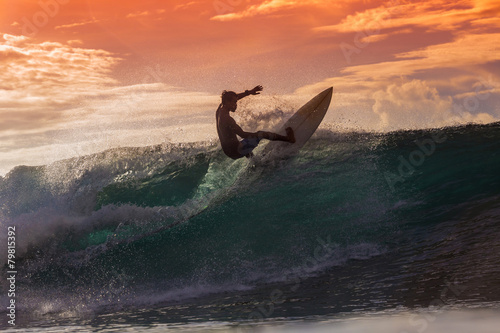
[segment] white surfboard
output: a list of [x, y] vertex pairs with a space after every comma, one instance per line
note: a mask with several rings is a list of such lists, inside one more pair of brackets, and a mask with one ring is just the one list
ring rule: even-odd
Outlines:
[[304, 105], [289, 119], [285, 123], [277, 133], [284, 135], [286, 135], [285, 128], [291, 127], [294, 131], [296, 142], [293, 144], [283, 142], [273, 141], [268, 143], [262, 152], [263, 155], [266, 155], [273, 151], [279, 152], [287, 155], [297, 151], [307, 142], [314, 133], [322, 121], [329, 107], [333, 92], [333, 87], [330, 87], [316, 96]]

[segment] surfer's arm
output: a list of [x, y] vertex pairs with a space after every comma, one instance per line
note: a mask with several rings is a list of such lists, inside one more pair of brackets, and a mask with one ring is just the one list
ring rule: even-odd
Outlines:
[[246, 91], [239, 94], [237, 94], [237, 99], [239, 100], [247, 96], [251, 95], [255, 95], [260, 94], [259, 92], [263, 90], [263, 87], [260, 85], [255, 87], [251, 90], [246, 90]]
[[230, 125], [232, 132], [242, 138], [246, 138], [251, 136], [255, 136], [256, 133], [249, 132], [245, 132], [232, 118], [232, 121]]

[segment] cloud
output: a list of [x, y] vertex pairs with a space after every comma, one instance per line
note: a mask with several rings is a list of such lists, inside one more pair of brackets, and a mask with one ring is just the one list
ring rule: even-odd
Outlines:
[[25, 36], [18, 36], [6, 34], [3, 34], [4, 43], [0, 45], [1, 46], [6, 49], [7, 47], [5, 46], [13, 46], [20, 45], [27, 41], [29, 38]]
[[147, 11], [145, 11], [141, 12], [131, 13], [126, 16], [126, 18], [142, 17], [149, 16], [151, 15], [151, 12]]
[[[335, 88], [338, 99], [343, 101], [344, 112], [348, 114], [350, 110], [357, 110], [351, 117], [359, 119], [358, 124], [361, 128], [376, 130], [392, 130], [404, 128], [436, 127], [474, 122], [482, 123], [496, 121], [500, 118], [497, 105], [500, 100], [500, 72], [496, 64], [500, 63], [500, 33], [483, 33], [458, 36], [452, 41], [429, 46], [408, 52], [393, 55], [394, 60], [347, 67], [340, 71], [340, 75], [297, 89], [296, 94], [312, 95], [330, 86]], [[378, 124], [363, 122], [363, 119], [373, 119], [372, 114], [378, 115]], [[335, 108], [340, 109], [336, 104]]]
[[471, 34], [456, 38], [454, 41], [430, 46], [417, 50], [395, 55], [398, 60], [382, 62], [374, 64], [354, 66], [344, 69], [343, 72], [360, 75], [372, 78], [385, 78], [406, 75], [411, 75], [426, 70], [449, 68], [461, 68], [469, 66], [474, 66], [500, 60], [500, 33], [492, 34]]
[[68, 24], [55, 26], [54, 28], [55, 30], [62, 29], [67, 29], [84, 26], [86, 25], [93, 24], [101, 22], [101, 20], [91, 19], [93, 20], [90, 20], [79, 22]]
[[[252, 17], [260, 15], [265, 15], [288, 9], [306, 6], [332, 6], [339, 2], [319, 0], [266, 0], [259, 4], [252, 5], [244, 10], [239, 12], [227, 13], [222, 14], [212, 17], [211, 20], [222, 21], [229, 21]], [[224, 11], [234, 9], [227, 5], [221, 7], [220, 11]]]
[[61, 116], [63, 110], [83, 96], [91, 96], [100, 92], [101, 87], [117, 84], [116, 80], [112, 79], [109, 75], [114, 65], [121, 60], [107, 51], [90, 49], [77, 48], [66, 44], [50, 42], [35, 43], [25, 36], [15, 36], [4, 34], [0, 42], [0, 63], [3, 69], [0, 73], [0, 131], [43, 127], [50, 126], [51, 121]]
[[[27, 37], [4, 34], [0, 39], [0, 63], [3, 69], [0, 73], [0, 156], [2, 161], [0, 169], [4, 172], [15, 165], [37, 163], [34, 156], [45, 155], [35, 151], [51, 151], [44, 163], [73, 155], [79, 152], [88, 153], [119, 146], [155, 144], [166, 140], [183, 141], [190, 139], [204, 140], [214, 133], [213, 114], [219, 102], [219, 97], [208, 93], [190, 91], [158, 82], [164, 74], [161, 67], [144, 67], [144, 81], [138, 84], [124, 85], [112, 77], [112, 69], [123, 60], [108, 51], [77, 47], [81, 42], [77, 40], [65, 43], [47, 42], [37, 43]], [[61, 153], [54, 152], [61, 149], [61, 143], [70, 148]], [[177, 128], [185, 128], [179, 133]], [[205, 133], [210, 128], [213, 133]], [[201, 125], [197, 131], [196, 124]]]
[[[334, 86], [335, 94], [331, 108], [326, 120], [345, 128], [378, 131], [388, 131], [404, 129], [432, 128], [470, 123], [488, 123], [500, 120], [500, 110], [497, 105], [500, 101], [500, 84], [492, 74], [489, 78], [478, 77], [467, 75], [457, 75], [452, 81], [445, 78], [438, 80], [432, 80], [381, 78], [377, 80], [370, 80], [350, 75], [350, 76], [331, 78], [319, 84], [304, 87], [297, 90], [297, 94], [313, 96], [327, 86]], [[460, 89], [466, 89], [466, 93], [459, 93]]]
[[48, 164], [58, 160], [80, 155], [85, 155], [117, 147], [154, 145], [163, 142], [182, 142], [205, 141], [215, 138], [214, 113], [221, 97], [206, 93], [188, 91], [160, 83], [152, 83], [104, 88], [95, 98], [90, 98], [80, 105], [76, 105], [62, 113], [50, 127], [22, 129], [18, 126], [17, 131], [0, 131], [0, 174], [4, 174], [17, 165]]
[[[143, 83], [124, 86], [112, 77], [112, 69], [122, 60], [108, 51], [75, 47], [79, 42], [58, 43], [52, 42], [35, 43], [30, 38], [5, 34], [0, 40], [0, 63], [4, 70], [0, 72], [0, 155], [1, 159], [0, 172], [6, 172], [12, 167], [20, 164], [49, 163], [57, 159], [69, 157], [79, 153], [86, 154], [118, 146], [155, 144], [166, 140], [179, 141], [190, 139], [207, 139], [211, 134], [200, 132], [200, 128], [213, 131], [213, 109], [217, 106], [219, 97], [205, 93], [188, 91], [161, 83]], [[149, 68], [144, 69], [152, 79], [161, 74], [161, 68]], [[195, 129], [196, 125], [185, 127], [192, 123], [201, 123], [199, 130]], [[181, 126], [185, 131], [177, 132]]]
[[[470, 93], [452, 96], [442, 92], [435, 86], [436, 82], [416, 79], [385, 80], [361, 82], [352, 77], [339, 77], [328, 80], [334, 87], [334, 95], [330, 109], [324, 122], [331, 123], [340, 128], [351, 130], [365, 130], [379, 132], [384, 132], [405, 129], [435, 128], [470, 123], [488, 123], [500, 120], [500, 112], [494, 108], [500, 101], [500, 85], [496, 86], [491, 85], [498, 83], [483, 82], [476, 86], [469, 87]], [[311, 96], [318, 93], [322, 88], [316, 85], [316, 88], [299, 89], [296, 93]], [[442, 86], [445, 82], [439, 82]]]
[[493, 27], [500, 28], [500, 18], [498, 17], [488, 17], [490, 18], [478, 19], [471, 21], [472, 26], [475, 27]]
[[424, 27], [433, 30], [451, 30], [455, 29], [467, 22], [478, 20], [484, 20], [486, 16], [494, 19], [498, 14], [500, 10], [500, 2], [493, 0], [480, 0], [456, 2], [452, 2], [444, 0], [430, 0], [408, 3], [392, 2], [392, 5], [384, 5], [353, 14], [349, 15], [338, 24], [326, 26], [318, 27], [314, 30], [321, 32], [327, 31], [344, 33], [365, 31], [367, 29], [394, 29], [412, 26]]
[[373, 107], [373, 111], [380, 117], [382, 128], [392, 130], [403, 128], [421, 128], [437, 126], [441, 126], [448, 122], [451, 116], [450, 111], [452, 107], [452, 101], [451, 97], [443, 98], [440, 97], [437, 89], [428, 87], [423, 81], [418, 80], [414, 80], [400, 85], [391, 85], [385, 90], [379, 90], [372, 95], [375, 101]]
[[436, 88], [429, 87], [425, 82], [418, 80], [413, 80], [400, 85], [391, 85], [385, 90], [379, 90], [373, 94], [375, 102], [372, 108], [374, 113], [380, 117], [381, 123], [381, 127], [385, 130], [412, 129], [431, 128], [456, 125], [466, 123], [487, 123], [499, 120], [490, 114], [483, 112], [474, 113], [464, 110], [457, 110], [451, 97], [441, 97]]
[[177, 5], [174, 7], [174, 11], [180, 10], [184, 10], [199, 4], [202, 3], [199, 1], [193, 1], [189, 2]]
[[126, 15], [126, 18], [132, 18], [145, 17], [152, 16], [158, 14], [162, 14], [166, 12], [166, 10], [162, 9], [158, 9], [160, 10], [150, 11], [140, 11], [132, 13]]
[[393, 83], [396, 79], [418, 75], [425, 75], [431, 78], [434, 71], [447, 69], [454, 70], [459, 68], [461, 71], [449, 74], [456, 82], [450, 82], [449, 78], [439, 78], [440, 74], [435, 80], [440, 81], [443, 86], [451, 86], [460, 82], [459, 78], [464, 76], [467, 71], [472, 74], [466, 75], [468, 81], [480, 81], [485, 72], [480, 67], [500, 61], [500, 33], [492, 34], [472, 34], [458, 37], [451, 42], [433, 45], [409, 52], [395, 54], [393, 61], [383, 61], [371, 64], [352, 66], [346, 67], [340, 71], [340, 76], [325, 79], [321, 82], [299, 88], [296, 92], [300, 94], [309, 94], [333, 86], [346, 91], [356, 91], [365, 94], [375, 91], [381, 87]]

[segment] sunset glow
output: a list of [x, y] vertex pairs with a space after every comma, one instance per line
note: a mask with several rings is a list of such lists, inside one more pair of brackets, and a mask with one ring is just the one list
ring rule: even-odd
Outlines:
[[222, 89], [242, 91], [260, 84], [264, 86], [263, 95], [251, 98], [243, 109], [249, 112], [272, 112], [276, 109], [294, 108], [329, 86], [334, 86], [334, 98], [325, 122], [347, 130], [387, 131], [408, 128], [426, 128], [474, 122], [486, 123], [500, 120], [500, 3], [496, 0], [420, 1], [240, 0], [174, 1], [18, 0], [1, 2], [0, 31], [0, 174], [4, 175], [15, 166], [22, 164], [35, 165], [115, 147], [215, 139], [216, 135], [214, 114]]

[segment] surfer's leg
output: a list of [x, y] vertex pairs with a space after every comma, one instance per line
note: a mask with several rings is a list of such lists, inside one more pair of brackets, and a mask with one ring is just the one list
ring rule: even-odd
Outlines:
[[293, 129], [290, 127], [288, 127], [284, 130], [286, 130], [287, 136], [289, 138], [289, 142], [291, 143], [295, 143], [296, 141]]
[[257, 147], [260, 141], [260, 138], [256, 137], [248, 137], [240, 141], [238, 148], [238, 152], [242, 157], [245, 156], [248, 158], [253, 156], [253, 155], [252, 151]]
[[293, 130], [291, 127], [286, 127], [287, 136], [285, 136], [275, 133], [262, 131], [258, 131], [256, 134], [259, 139], [265, 139], [273, 141], [282, 141], [294, 143], [295, 142], [295, 138]]
[[276, 133], [261, 131], [256, 132], [256, 133], [251, 135], [240, 141], [238, 148], [238, 152], [242, 157], [244, 156], [248, 158], [252, 157], [253, 155], [252, 151], [257, 147], [261, 139], [265, 139], [273, 141], [281, 141], [293, 143], [295, 142], [295, 138], [292, 127], [286, 128], [287, 136], [280, 135]]

